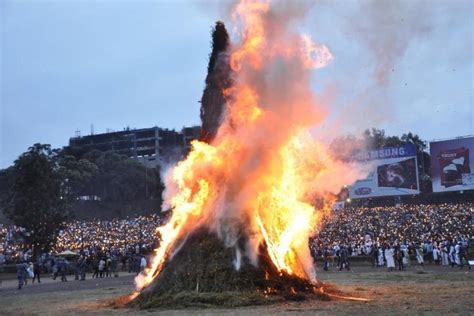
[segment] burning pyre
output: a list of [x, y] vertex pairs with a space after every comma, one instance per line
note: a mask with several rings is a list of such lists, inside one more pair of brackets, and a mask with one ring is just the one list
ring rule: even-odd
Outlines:
[[[333, 194], [357, 177], [354, 168], [332, 157], [327, 147], [310, 129], [325, 122], [326, 114], [322, 105], [317, 102], [310, 87], [310, 73], [312, 69], [325, 67], [333, 58], [328, 48], [312, 41], [310, 37], [295, 32], [295, 22], [303, 13], [301, 8], [292, 7], [292, 2], [271, 4], [267, 1], [242, 1], [234, 7], [232, 12], [235, 34], [232, 44], [228, 45], [225, 39], [219, 51], [212, 53], [207, 85], [219, 91], [217, 101], [222, 107], [206, 118], [206, 113], [202, 114], [204, 134], [202, 141], [194, 141], [188, 156], [169, 171], [166, 178], [165, 208], [172, 208], [172, 216], [167, 224], [156, 229], [161, 238], [160, 246], [155, 251], [150, 268], [136, 278], [136, 291], [131, 298], [143, 296], [155, 288], [163, 296], [167, 290], [205, 292], [217, 292], [247, 289], [267, 295], [283, 289], [288, 292], [321, 292], [308, 246], [308, 238], [317, 232], [321, 219], [329, 212]], [[225, 285], [217, 288], [189, 276], [201, 268], [200, 275], [209, 275]], [[214, 264], [224, 262], [216, 271], [199, 265], [199, 260]], [[179, 275], [180, 288], [173, 289], [170, 277]], [[223, 23], [218, 23], [216, 29], [223, 28]], [[160, 288], [160, 283], [166, 284], [166, 288]]]

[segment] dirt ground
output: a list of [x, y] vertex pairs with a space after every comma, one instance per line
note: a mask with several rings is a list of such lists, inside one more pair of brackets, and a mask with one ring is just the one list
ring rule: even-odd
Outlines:
[[338, 271], [320, 272], [319, 277], [322, 281], [334, 283], [340, 289], [358, 297], [369, 298], [369, 302], [359, 302], [339, 300], [291, 302], [275, 305], [247, 307], [232, 309], [143, 310], [129, 309], [113, 309], [106, 306], [107, 300], [130, 293], [133, 287], [133, 275], [125, 274], [117, 278], [89, 279], [83, 282], [70, 280], [66, 284], [48, 277], [43, 279], [41, 284], [28, 284], [22, 291], [16, 290], [16, 280], [4, 280], [0, 286], [0, 315], [83, 315], [87, 314], [110, 315], [114, 314], [179, 315], [319, 315], [365, 314], [392, 315], [422, 314], [427, 315], [474, 315], [474, 277], [473, 270], [433, 266], [428, 266], [423, 269], [414, 266], [405, 271], [388, 273], [384, 268], [354, 267], [354, 271]]

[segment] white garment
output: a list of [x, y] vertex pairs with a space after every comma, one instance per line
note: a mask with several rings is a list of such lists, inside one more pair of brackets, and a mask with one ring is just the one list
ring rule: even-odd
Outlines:
[[457, 265], [460, 265], [460, 259], [459, 255], [460, 251], [460, 245], [458, 244], [456, 244], [455, 248], [454, 246], [455, 252], [455, 261]]
[[448, 257], [448, 253], [445, 251], [447, 251], [446, 247], [443, 247], [441, 253], [442, 265], [449, 265]]
[[141, 258], [140, 267], [145, 268], [147, 266], [147, 262], [145, 258], [146, 257], [143, 257]]
[[433, 248], [433, 259], [434, 261], [438, 261], [440, 254], [440, 252], [438, 248]]
[[394, 249], [392, 248], [385, 250], [385, 256], [387, 263], [387, 268], [395, 268], [394, 253]]
[[103, 271], [105, 266], [105, 261], [101, 259], [99, 262], [99, 263], [98, 267], [99, 271]]
[[449, 258], [452, 263], [456, 262], [455, 261], [455, 248], [452, 244], [449, 249]]
[[383, 266], [384, 264], [384, 252], [380, 247], [378, 257], [378, 262], [379, 266]]
[[34, 277], [34, 273], [32, 268], [31, 267], [31, 266], [27, 268], [28, 276], [29, 278], [33, 278]]
[[416, 258], [418, 262], [418, 264], [423, 264], [424, 262], [423, 256], [423, 252], [422, 248], [417, 248], [416, 251]]
[[409, 264], [409, 256], [408, 249], [404, 248], [402, 251], [404, 256], [403, 257], [402, 261], [404, 266], [408, 266]]

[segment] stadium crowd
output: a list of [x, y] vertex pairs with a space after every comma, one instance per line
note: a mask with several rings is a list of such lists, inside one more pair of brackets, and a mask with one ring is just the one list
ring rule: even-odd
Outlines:
[[410, 256], [415, 257], [418, 264], [422, 265], [425, 260], [439, 264], [457, 266], [461, 267], [466, 263], [469, 244], [474, 238], [474, 203], [462, 203], [458, 204], [424, 205], [407, 205], [395, 207], [350, 207], [337, 210], [323, 222], [319, 234], [309, 242], [314, 257], [324, 257], [325, 269], [330, 257], [336, 257], [340, 269], [349, 267], [349, 257], [365, 255], [371, 257], [373, 266], [382, 266], [387, 265], [390, 271], [394, 269], [396, 264], [399, 269], [404, 269], [409, 263]]
[[[154, 214], [147, 216], [141, 216], [130, 219], [116, 219], [108, 221], [73, 221], [64, 223], [63, 228], [59, 233], [56, 242], [53, 246], [50, 254], [59, 253], [66, 250], [77, 251], [81, 250], [86, 255], [105, 252], [111, 252], [123, 254], [129, 252], [146, 253], [156, 246], [159, 241], [159, 236], [155, 236], [155, 229], [163, 224], [165, 217]], [[28, 232], [21, 228], [14, 225], [6, 225], [0, 224], [0, 264], [5, 263], [13, 263], [21, 256], [29, 256], [32, 252], [26, 248], [23, 241], [25, 236]]]
[[[323, 258], [325, 270], [336, 257], [338, 269], [349, 268], [349, 257], [364, 256], [369, 257], [374, 266], [387, 266], [390, 271], [397, 267], [403, 270], [409, 263], [410, 256], [416, 258], [418, 264], [423, 264], [425, 260], [439, 264], [463, 267], [467, 260], [467, 252], [470, 241], [474, 239], [474, 204], [470, 203], [427, 205], [407, 205], [395, 207], [348, 207], [335, 211], [325, 219], [316, 238], [310, 240], [310, 247], [314, 258]], [[31, 258], [31, 250], [25, 248], [21, 237], [28, 233], [23, 229], [12, 225], [0, 225], [0, 265], [19, 262], [23, 262], [16, 268], [28, 277], [27, 271], [49, 273], [61, 277], [61, 281], [66, 281], [67, 272], [74, 271], [77, 280], [84, 279], [86, 271], [93, 272], [93, 277], [105, 277], [117, 274], [119, 270], [139, 273], [146, 265], [146, 256], [159, 244], [159, 237], [155, 233], [155, 229], [166, 221], [165, 216], [151, 215], [129, 219], [105, 221], [74, 221], [65, 223], [51, 252], [43, 254], [37, 258]], [[73, 251], [65, 256], [56, 256], [63, 251]]]

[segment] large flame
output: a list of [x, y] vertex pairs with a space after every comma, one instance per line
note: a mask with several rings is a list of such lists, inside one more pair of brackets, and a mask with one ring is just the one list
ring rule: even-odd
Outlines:
[[[156, 249], [150, 268], [136, 278], [137, 291], [143, 290], [160, 273], [165, 261], [177, 247], [176, 242], [199, 227], [204, 227], [217, 234], [227, 247], [234, 247], [236, 255], [235, 266], [239, 270], [242, 254], [248, 257], [251, 263], [257, 265], [259, 246], [264, 244], [272, 261], [278, 270], [314, 281], [315, 274], [308, 246], [308, 237], [315, 233], [332, 200], [330, 193], [335, 193], [344, 185], [357, 177], [354, 170], [349, 166], [332, 158], [324, 143], [318, 141], [310, 129], [325, 122], [325, 113], [315, 99], [309, 85], [310, 69], [323, 67], [333, 59], [329, 49], [323, 45], [316, 45], [307, 35], [301, 36], [292, 30], [292, 17], [282, 10], [275, 10], [268, 1], [243, 1], [234, 7], [232, 16], [237, 28], [238, 43], [232, 47], [229, 60], [233, 73], [233, 86], [222, 93], [227, 97], [226, 114], [216, 136], [210, 144], [194, 141], [190, 154], [170, 171], [166, 180], [165, 202], [173, 211], [170, 221], [156, 230], [161, 236], [160, 246]], [[240, 249], [237, 240], [243, 233], [248, 238], [246, 249]], [[322, 206], [315, 208], [316, 197], [324, 202]]]

